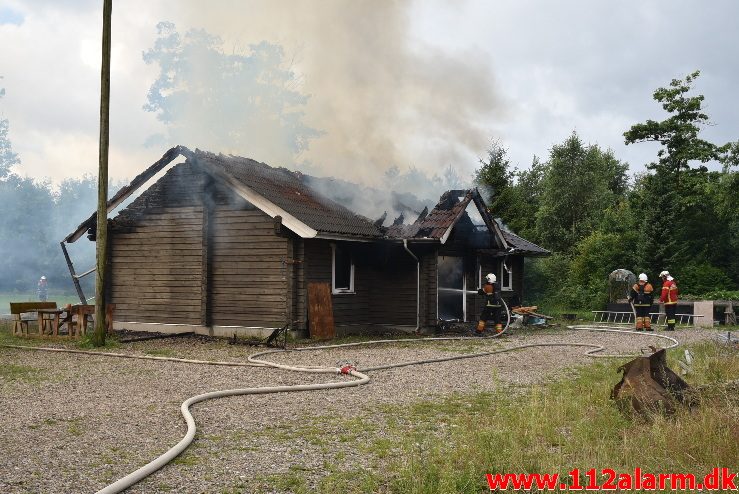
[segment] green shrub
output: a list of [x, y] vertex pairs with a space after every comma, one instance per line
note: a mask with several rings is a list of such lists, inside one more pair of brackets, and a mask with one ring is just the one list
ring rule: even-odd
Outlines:
[[721, 269], [706, 263], [693, 263], [685, 266], [673, 275], [676, 279], [681, 292], [699, 295], [711, 292], [735, 290], [737, 288], [728, 275]]

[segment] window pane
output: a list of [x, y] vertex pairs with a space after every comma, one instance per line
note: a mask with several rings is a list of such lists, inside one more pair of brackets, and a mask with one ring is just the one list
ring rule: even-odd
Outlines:
[[351, 257], [347, 249], [337, 245], [335, 249], [335, 264], [334, 268], [335, 278], [335, 289], [342, 289], [349, 290], [351, 287]]
[[[504, 266], [502, 264], [501, 287], [506, 288], [510, 288], [512, 285], [511, 281], [512, 267], [507, 262]], [[506, 265], [509, 268], [506, 271]]]

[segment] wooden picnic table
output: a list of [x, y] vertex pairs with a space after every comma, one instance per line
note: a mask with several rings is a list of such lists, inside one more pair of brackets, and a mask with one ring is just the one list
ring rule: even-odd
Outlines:
[[60, 315], [66, 311], [64, 309], [54, 308], [46, 308], [42, 309], [37, 309], [38, 321], [38, 327], [39, 335], [44, 335], [47, 326], [49, 326], [49, 334], [58, 335], [58, 330], [60, 323]]

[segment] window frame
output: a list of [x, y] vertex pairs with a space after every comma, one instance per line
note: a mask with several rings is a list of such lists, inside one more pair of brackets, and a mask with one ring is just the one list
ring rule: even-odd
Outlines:
[[[335, 243], [331, 243], [332, 257], [331, 270], [331, 282], [332, 294], [336, 295], [355, 294], [355, 265], [353, 256], [347, 247], [338, 245]], [[350, 266], [349, 281], [349, 288], [336, 288], [336, 252], [337, 248], [345, 249], [349, 257]]]
[[[500, 286], [502, 291], [513, 291], [513, 276], [514, 270], [512, 265], [509, 263], [507, 263], [504, 258], [500, 263]], [[504, 286], [504, 279], [505, 281], [504, 273], [506, 270], [505, 266], [508, 266], [507, 275], [508, 273], [508, 284]]]

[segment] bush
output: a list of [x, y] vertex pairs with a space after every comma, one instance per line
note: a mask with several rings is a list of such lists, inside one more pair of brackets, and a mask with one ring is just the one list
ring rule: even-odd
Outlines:
[[693, 264], [688, 264], [677, 273], [673, 275], [676, 279], [681, 292], [686, 294], [690, 293], [698, 296], [712, 292], [721, 291], [728, 291], [737, 289], [729, 276], [722, 270], [707, 263], [695, 263]]
[[690, 294], [682, 294], [681, 297], [685, 299], [694, 300], [726, 300], [739, 301], [739, 290], [730, 291], [726, 290], [721, 290], [717, 291], [707, 292], [698, 295]]
[[571, 261], [569, 257], [563, 254], [556, 253], [548, 257], [542, 258], [526, 258], [524, 270], [524, 284], [525, 288], [524, 299], [524, 304], [533, 304], [539, 301], [544, 300], [550, 301], [558, 295], [559, 290], [562, 286], [563, 281], [569, 278], [570, 265]]

